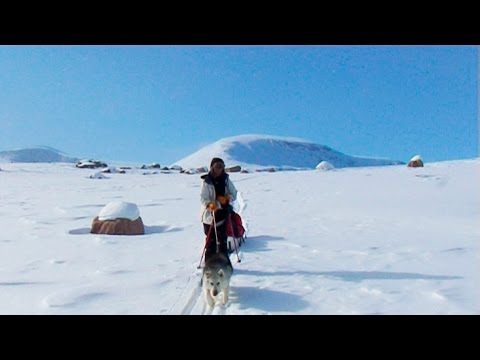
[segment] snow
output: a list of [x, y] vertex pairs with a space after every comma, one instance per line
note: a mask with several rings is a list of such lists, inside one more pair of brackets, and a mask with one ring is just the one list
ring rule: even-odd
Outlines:
[[120, 219], [127, 219], [133, 221], [140, 217], [140, 213], [137, 205], [133, 203], [126, 202], [120, 201], [112, 201], [105, 206], [98, 214], [98, 218], [100, 221]]
[[321, 161], [316, 167], [317, 170], [321, 170], [326, 171], [334, 169], [334, 166], [330, 163], [327, 161]]
[[89, 178], [94, 179], [105, 179], [109, 178], [107, 177], [101, 172], [96, 172], [92, 174], [89, 177]]
[[296, 138], [267, 135], [240, 135], [221, 139], [204, 147], [192, 154], [175, 162], [174, 165], [178, 165], [185, 169], [194, 168], [209, 167], [210, 161], [214, 157], [219, 157], [223, 159], [227, 167], [239, 165], [248, 170], [254, 170], [271, 167], [282, 169], [313, 169], [323, 160], [330, 162], [335, 168], [366, 166], [378, 166], [399, 164], [402, 162], [393, 160], [349, 156], [323, 145], [316, 144], [306, 140]]
[[[347, 155], [323, 145], [317, 144], [307, 140], [297, 138], [268, 135], [256, 135], [248, 134], [223, 138], [206, 146], [194, 153], [173, 163], [170, 168], [184, 168], [190, 173], [195, 173], [197, 169], [204, 168], [208, 169], [211, 160], [214, 156], [223, 158], [227, 167], [240, 166], [245, 170], [250, 171], [270, 169], [281, 170], [313, 169], [322, 161], [327, 161], [337, 168], [367, 166], [378, 166], [402, 164], [402, 162], [379, 158], [352, 156]], [[23, 163], [78, 162], [77, 167], [97, 167], [101, 165], [108, 166], [103, 161], [88, 159], [80, 160], [76, 158], [69, 157], [57, 150], [49, 147], [44, 147], [0, 152], [0, 162]], [[115, 161], [109, 161], [110, 166], [115, 163], [125, 167], [126, 163]], [[152, 163], [149, 168], [161, 167], [158, 163]], [[133, 167], [139, 164], [132, 164]]]
[[410, 160], [410, 162], [419, 161], [417, 160], [422, 160], [420, 155], [417, 155], [413, 156]]
[[9, 151], [0, 151], [0, 161], [3, 162], [40, 163], [47, 162], [69, 162], [71, 163], [79, 161], [77, 158], [69, 157], [64, 154], [58, 150], [50, 147], [42, 146], [44, 147], [20, 149]]
[[[75, 168], [74, 164], [60, 163], [52, 164], [0, 163], [0, 227], [0, 314], [214, 314], [236, 315], [283, 314], [480, 314], [480, 261], [479, 240], [480, 190], [479, 185], [480, 159], [428, 163], [424, 168], [409, 168], [405, 165], [346, 168], [323, 172], [315, 170], [230, 174], [240, 194], [235, 206], [245, 222], [248, 238], [240, 249], [240, 264], [234, 253], [231, 257], [234, 267], [229, 304], [225, 307], [205, 308], [198, 283], [201, 270], [197, 269], [203, 247], [204, 236], [198, 210], [201, 181], [200, 176], [177, 173], [142, 175], [141, 171], [129, 171], [125, 174], [113, 174], [101, 181], [89, 179], [90, 170]], [[103, 207], [116, 200], [137, 204], [147, 232], [141, 236], [120, 236], [89, 234], [91, 222]]]

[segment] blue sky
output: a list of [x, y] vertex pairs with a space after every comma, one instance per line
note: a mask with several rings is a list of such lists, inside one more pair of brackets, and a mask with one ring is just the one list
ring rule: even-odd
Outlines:
[[414, 154], [420, 154], [426, 162], [479, 157], [478, 80], [478, 48], [474, 46], [157, 46], [0, 46], [0, 150], [10, 150], [40, 145], [51, 146], [73, 156], [146, 163], [157, 162], [168, 165], [221, 138], [244, 134], [263, 134], [303, 138], [351, 155], [388, 158], [407, 162]]

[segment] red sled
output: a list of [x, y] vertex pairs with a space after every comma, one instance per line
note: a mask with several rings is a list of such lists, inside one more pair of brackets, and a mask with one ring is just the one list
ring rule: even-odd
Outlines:
[[227, 243], [229, 251], [233, 252], [235, 248], [241, 247], [242, 242], [245, 242], [245, 229], [241, 218], [239, 214], [235, 212], [232, 212], [229, 217], [229, 222], [228, 220], [226, 228], [228, 239]]

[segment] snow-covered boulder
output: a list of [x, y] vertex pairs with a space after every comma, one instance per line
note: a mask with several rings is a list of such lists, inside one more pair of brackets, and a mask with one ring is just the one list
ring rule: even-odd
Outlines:
[[114, 173], [125, 174], [126, 172], [125, 170], [120, 168], [110, 166], [100, 171], [103, 173]]
[[334, 167], [330, 162], [326, 161], [321, 161], [316, 167], [316, 169], [322, 171], [326, 171], [334, 169]]
[[101, 172], [97, 172], [89, 176], [90, 179], [108, 179], [108, 177], [107, 177]]
[[421, 159], [420, 155], [414, 155], [416, 156], [412, 157], [408, 163], [407, 167], [423, 167], [424, 165], [422, 158]]
[[94, 219], [92, 223], [91, 233], [99, 234], [122, 235], [142, 235], [145, 233], [143, 221], [141, 219], [139, 210], [136, 204], [132, 203], [118, 201], [114, 201], [107, 204]]

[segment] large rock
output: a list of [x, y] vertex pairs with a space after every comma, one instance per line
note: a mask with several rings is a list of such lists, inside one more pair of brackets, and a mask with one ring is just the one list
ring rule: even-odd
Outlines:
[[98, 168], [105, 168], [109, 166], [105, 163], [97, 160], [80, 160], [76, 165], [77, 168], [87, 168], [91, 169]]
[[99, 220], [98, 216], [94, 218], [92, 224], [91, 233], [96, 234], [123, 235], [145, 235], [144, 225], [140, 216], [134, 221], [127, 219], [103, 220]]
[[102, 209], [97, 217], [95, 217], [92, 223], [91, 233], [99, 234], [120, 235], [142, 235], [145, 233], [142, 219], [141, 219], [139, 210], [136, 204], [118, 201], [114, 201], [109, 203]]
[[422, 158], [421, 159], [420, 155], [415, 155], [415, 156], [411, 158], [407, 165], [409, 167], [423, 167], [424, 165]]
[[327, 161], [321, 161], [316, 167], [317, 170], [322, 171], [328, 171], [334, 169], [334, 165]]
[[241, 166], [237, 165], [238, 166], [226, 167], [225, 170], [227, 172], [234, 173], [242, 171], [241, 170]]

